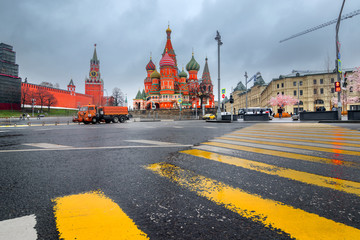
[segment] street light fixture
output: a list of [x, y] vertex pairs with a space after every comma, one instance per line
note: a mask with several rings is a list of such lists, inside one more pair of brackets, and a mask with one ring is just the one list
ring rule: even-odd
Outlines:
[[217, 34], [215, 38], [215, 39], [218, 43], [218, 104], [217, 115], [217, 119], [218, 121], [221, 120], [221, 116], [220, 103], [220, 46], [223, 44], [221, 40], [221, 37], [218, 31], [217, 30]]

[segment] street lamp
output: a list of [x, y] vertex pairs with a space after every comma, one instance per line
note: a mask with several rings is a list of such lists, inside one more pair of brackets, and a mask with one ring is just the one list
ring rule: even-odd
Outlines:
[[247, 89], [247, 85], [248, 81], [247, 80], [248, 76], [246, 71], [244, 76], [245, 78], [246, 95], [246, 109], [245, 113], [247, 113], [248, 108], [248, 104], [247, 91], [248, 93]]
[[[341, 17], [341, 16], [345, 2], [345, 0], [343, 0], [342, 6], [339, 14], [336, 26], [336, 55], [335, 68], [337, 71], [337, 78], [338, 82], [341, 82], [341, 75], [340, 77], [341, 69], [340, 52], [339, 45], [340, 45], [338, 37], [338, 33], [340, 25]], [[341, 94], [339, 90], [338, 95], [338, 118], [340, 121], [342, 117], [341, 114], [342, 109], [341, 102]]]
[[218, 31], [217, 30], [217, 34], [215, 38], [215, 39], [218, 43], [218, 104], [217, 115], [217, 119], [218, 121], [221, 120], [221, 116], [220, 103], [220, 46], [223, 44], [221, 40], [221, 37]]

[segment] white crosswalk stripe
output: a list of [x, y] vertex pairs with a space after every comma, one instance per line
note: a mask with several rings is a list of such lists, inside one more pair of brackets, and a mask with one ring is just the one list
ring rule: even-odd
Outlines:
[[36, 240], [37, 238], [37, 233], [35, 229], [36, 222], [36, 218], [35, 215], [27, 215], [29, 216], [25, 216], [17, 218], [6, 220], [0, 222], [0, 239], [7, 240]]

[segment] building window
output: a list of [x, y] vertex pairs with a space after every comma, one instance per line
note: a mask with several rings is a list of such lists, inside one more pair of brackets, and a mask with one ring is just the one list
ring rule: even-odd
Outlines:
[[293, 85], [294, 86], [296, 86], [296, 82], [294, 80]]
[[331, 78], [331, 83], [334, 83], [334, 78]]
[[352, 85], [349, 89], [350, 92], [353, 92], [353, 88]]
[[317, 94], [317, 89], [314, 89], [314, 94]]
[[278, 95], [281, 93], [277, 92], [277, 96]]
[[315, 78], [313, 81], [313, 84], [316, 84], [317, 82], [317, 80]]
[[324, 80], [323, 82], [323, 79], [320, 79], [320, 84], [323, 84]]
[[320, 88], [320, 94], [324, 94], [324, 89], [322, 88]]
[[299, 84], [301, 87], [303, 85], [303, 81], [300, 81]]
[[331, 88], [331, 93], [334, 93], [335, 92], [334, 88]]
[[301, 97], [303, 94], [303, 90], [299, 90], [301, 91], [299, 92]]
[[320, 99], [318, 99], [314, 101], [314, 104], [324, 104], [324, 101]]
[[297, 94], [296, 90], [294, 90], [294, 96], [298, 95]]
[[283, 88], [284, 87], [284, 83], [281, 83], [281, 87]]
[[284, 92], [280, 93], [283, 95], [284, 95]]
[[299, 105], [303, 105], [303, 101], [299, 101]]
[[277, 84], [277, 88], [279, 88], [279, 84]]

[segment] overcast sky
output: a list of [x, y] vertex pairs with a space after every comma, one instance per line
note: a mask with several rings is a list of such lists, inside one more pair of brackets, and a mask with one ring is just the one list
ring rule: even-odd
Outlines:
[[[16, 62], [19, 66], [19, 76], [31, 83], [37, 84], [46, 81], [59, 84], [64, 90], [72, 77], [78, 92], [85, 93], [84, 79], [88, 76], [95, 43], [97, 44], [97, 53], [100, 63], [101, 76], [104, 81], [105, 95], [111, 95], [113, 88], [118, 87], [127, 95], [130, 104], [139, 89], [143, 90], [143, 82], [146, 75], [145, 67], [152, 51], [153, 61], [158, 66], [166, 41], [166, 30], [169, 21], [172, 32], [172, 42], [180, 68], [190, 61], [193, 48], [195, 53], [195, 58], [201, 67], [197, 78], [201, 78], [206, 57], [207, 55], [216, 100], [218, 79], [216, 30], [220, 32], [223, 44], [221, 48], [221, 88], [226, 88], [228, 93], [240, 81], [244, 81], [245, 70], [250, 76], [260, 71], [266, 83], [281, 75], [288, 74], [293, 70], [325, 70], [329, 65], [333, 70], [335, 58], [335, 24], [279, 44], [279, 41], [294, 34], [337, 18], [343, 0], [210, 0], [206, 1], [198, 0], [103, 0], [63, 0], [59, 1], [43, 0], [0, 0], [0, 41], [12, 45], [17, 54]], [[350, 68], [360, 66], [360, 15], [341, 22], [339, 35], [341, 43], [341, 56], [343, 68]], [[347, 0], [343, 12], [345, 14], [360, 9], [360, 0]]]

